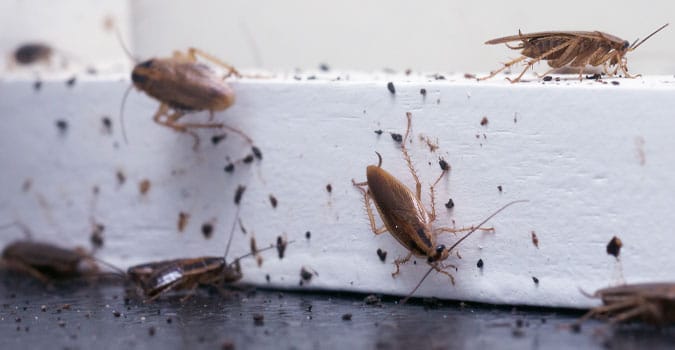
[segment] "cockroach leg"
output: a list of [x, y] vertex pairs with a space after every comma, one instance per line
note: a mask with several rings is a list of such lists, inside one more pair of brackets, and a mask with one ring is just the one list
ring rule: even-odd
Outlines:
[[403, 258], [397, 258], [394, 262], [394, 263], [396, 267], [396, 271], [392, 273], [392, 277], [396, 277], [400, 272], [400, 265], [407, 263], [411, 258], [413, 254], [412, 252], [409, 252], [407, 256]]
[[215, 64], [222, 66], [228, 70], [228, 74], [223, 79], [230, 77], [228, 76], [234, 75], [238, 77], [242, 76], [236, 69], [236, 68], [229, 64], [199, 49], [195, 48], [189, 48], [187, 54], [192, 62], [197, 62], [197, 55], [198, 55]]
[[[534, 64], [551, 55], [570, 46], [572, 44], [569, 42], [558, 45], [535, 58], [527, 62], [526, 66], [520, 74], [514, 79], [506, 78], [509, 82], [514, 83], [519, 82], [520, 80], [527, 70], [531, 68]], [[525, 56], [521, 57], [525, 59]]]
[[[401, 148], [404, 158], [413, 177], [415, 181], [416, 185], [416, 195], [417, 199], [421, 201], [421, 183], [418, 176], [406, 147], [406, 143], [412, 127], [412, 114], [409, 112], [406, 113], [407, 122], [407, 126], [405, 135], [401, 143]], [[381, 163], [381, 157], [380, 160]]]
[[487, 76], [486, 77], [478, 78], [477, 80], [481, 81], [482, 80], [486, 80], [491, 78], [495, 76], [501, 72], [507, 69], [513, 65], [522, 61], [526, 59], [528, 57], [524, 56], [519, 57], [513, 60], [503, 64], [503, 67], [492, 72]]
[[51, 279], [36, 269], [27, 264], [23, 263], [19, 261], [11, 261], [3, 258], [0, 262], [0, 266], [3, 268], [21, 273], [27, 274], [43, 283], [44, 285], [48, 285], [51, 283]]
[[361, 192], [364, 197], [364, 201], [371, 228], [374, 234], [378, 235], [384, 233], [388, 231], [385, 225], [380, 228], [376, 228], [375, 218], [372, 210], [371, 203], [371, 199], [370, 195], [367, 190], [362, 187], [369, 185], [365, 182], [357, 183], [352, 179], [353, 185]]

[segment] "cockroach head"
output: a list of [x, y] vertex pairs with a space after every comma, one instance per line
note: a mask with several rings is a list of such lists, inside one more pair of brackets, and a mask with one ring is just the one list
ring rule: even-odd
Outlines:
[[161, 74], [158, 68], [159, 68], [154, 59], [150, 59], [140, 63], [136, 65], [132, 71], [131, 77], [132, 81], [136, 87], [143, 87], [146, 83], [154, 77]]
[[444, 244], [440, 244], [436, 246], [434, 255], [428, 257], [428, 261], [429, 263], [433, 263], [435, 261], [445, 260], [448, 256], [449, 252]]

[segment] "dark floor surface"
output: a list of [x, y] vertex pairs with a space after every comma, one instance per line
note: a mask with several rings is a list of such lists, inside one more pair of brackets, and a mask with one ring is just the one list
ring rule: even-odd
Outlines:
[[171, 296], [146, 304], [136, 298], [127, 298], [121, 285], [81, 283], [64, 283], [48, 288], [33, 280], [6, 276], [1, 276], [0, 293], [2, 304], [0, 311], [0, 349], [198, 349], [401, 349], [570, 349], [644, 349], [675, 348], [675, 327], [660, 328], [639, 324], [613, 326], [597, 321], [584, 322], [580, 332], [574, 332], [565, 327], [581, 315], [577, 311], [502, 307], [445, 301], [440, 302], [416, 300], [404, 306], [397, 305], [395, 297], [385, 297], [381, 304], [367, 305], [363, 295], [326, 293], [311, 294], [256, 290], [239, 291], [226, 298], [217, 293], [201, 290], [182, 304], [178, 296]]

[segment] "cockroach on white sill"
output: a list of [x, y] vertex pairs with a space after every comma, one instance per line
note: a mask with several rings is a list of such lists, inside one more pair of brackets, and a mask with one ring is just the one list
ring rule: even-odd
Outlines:
[[[391, 276], [399, 275], [400, 265], [410, 260], [413, 255], [424, 258], [431, 267], [405, 301], [412, 295], [429, 273], [434, 270], [446, 275], [454, 285], [454, 278], [446, 269], [456, 267], [450, 264], [443, 264], [453, 249], [471, 234], [477, 230], [492, 231], [492, 228], [482, 228], [481, 226], [498, 213], [510, 205], [525, 201], [515, 201], [507, 204], [495, 212], [477, 226], [466, 228], [434, 227], [433, 223], [436, 219], [435, 202], [435, 187], [448, 172], [450, 168], [446, 161], [441, 162], [442, 173], [430, 187], [431, 211], [427, 211], [421, 199], [421, 183], [412, 163], [406, 147], [411, 128], [412, 114], [407, 112], [407, 130], [400, 143], [403, 156], [416, 183], [416, 189], [415, 194], [392, 175], [381, 168], [382, 160], [381, 155], [377, 153], [379, 161], [377, 166], [371, 165], [367, 167], [367, 181], [359, 183], [352, 179], [353, 185], [360, 190], [363, 196], [371, 228], [376, 235], [388, 232], [404, 247], [409, 251], [407, 257], [395, 259], [396, 270]], [[444, 244], [437, 244], [437, 236], [442, 233], [455, 233], [470, 231], [448, 248]], [[370, 205], [372, 200], [384, 224], [380, 229], [376, 227], [374, 214]]]
[[[201, 128], [214, 129], [226, 129], [239, 135], [254, 149], [253, 153], [258, 159], [259, 149], [253, 146], [253, 140], [245, 133], [238, 129], [219, 122], [213, 122], [214, 112], [226, 110], [235, 103], [235, 94], [231, 86], [224, 80], [233, 75], [241, 78], [241, 75], [235, 68], [212, 55], [195, 48], [189, 48], [187, 52], [175, 51], [172, 57], [164, 58], [152, 58], [136, 64], [131, 73], [131, 79], [134, 87], [159, 101], [160, 105], [153, 118], [155, 122], [179, 132], [191, 135], [194, 140], [193, 148], [197, 151], [200, 141], [198, 135], [192, 130]], [[209, 111], [210, 115], [208, 122], [180, 122], [181, 118], [187, 114], [199, 111]], [[227, 70], [227, 74], [221, 77], [207, 65], [198, 61], [198, 57]], [[124, 104], [130, 89], [124, 95], [120, 116], [124, 139], [127, 140], [123, 122], [123, 112]], [[118, 32], [118, 37], [122, 46], [129, 56], [133, 58], [122, 42]]]

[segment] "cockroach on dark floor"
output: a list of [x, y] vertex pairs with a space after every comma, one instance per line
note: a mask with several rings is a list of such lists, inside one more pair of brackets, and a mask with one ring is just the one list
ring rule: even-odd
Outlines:
[[[228, 263], [225, 256], [210, 256], [167, 260], [136, 265], [129, 268], [127, 274], [130, 280], [134, 283], [141, 294], [146, 297], [148, 301], [152, 301], [171, 291], [187, 290], [187, 294], [180, 301], [184, 301], [192, 296], [197, 287], [201, 285], [213, 286], [222, 292], [222, 286], [239, 281], [243, 276], [240, 264], [241, 259], [254, 255], [252, 252], [234, 259], [232, 263]], [[257, 250], [257, 253], [276, 248], [273, 244], [272, 246]]]
[[[200, 139], [193, 129], [205, 128], [225, 129], [240, 135], [253, 147], [253, 140], [246, 134], [240, 130], [222, 123], [213, 122], [214, 112], [225, 110], [235, 103], [235, 92], [224, 80], [233, 75], [241, 77], [240, 73], [232, 66], [205, 52], [195, 48], [190, 48], [185, 52], [175, 51], [173, 56], [168, 58], [152, 58], [136, 64], [131, 74], [133, 86], [159, 101], [160, 105], [153, 118], [155, 122], [179, 132], [186, 133], [192, 136], [194, 140], [194, 150], [198, 148]], [[190, 122], [179, 122], [180, 118], [189, 113], [206, 110], [210, 112], [209, 122], [204, 123]], [[224, 68], [229, 72], [222, 78], [207, 65], [199, 62], [198, 57], [206, 60], [213, 64]], [[123, 125], [123, 101], [120, 113], [123, 136], [127, 140]], [[132, 57], [126, 47], [122, 44], [129, 57]], [[123, 100], [124, 102], [130, 90], [126, 91]]]
[[639, 320], [656, 325], [665, 325], [675, 323], [675, 283], [669, 282], [662, 283], [652, 283], [630, 284], [615, 287], [603, 288], [590, 295], [582, 291], [588, 297], [601, 299], [604, 305], [593, 308], [578, 320], [574, 325], [578, 326], [584, 321], [592, 317], [599, 317], [608, 319], [612, 323], [619, 323], [634, 320]]
[[[552, 69], [540, 76], [542, 77], [555, 70], [567, 66], [578, 69], [579, 79], [583, 80], [583, 73], [587, 65], [594, 66], [603, 66], [604, 73], [610, 76], [616, 75], [619, 70], [628, 78], [634, 78], [641, 75], [632, 76], [628, 72], [627, 61], [625, 55], [634, 50], [651, 37], [669, 25], [665, 24], [641, 41], [636, 40], [632, 43], [612, 35], [598, 31], [552, 31], [523, 34], [519, 31], [519, 35], [509, 36], [490, 40], [484, 43], [490, 45], [504, 43], [509, 49], [521, 50], [521, 56], [504, 64], [504, 66], [479, 80], [484, 80], [492, 77], [515, 64], [530, 58], [522, 72], [515, 79], [505, 78], [513, 83], [518, 82], [528, 69], [538, 62], [544, 60]], [[508, 42], [520, 41], [519, 45], [511, 46]]]
[[[175, 259], [148, 263], [132, 266], [127, 271], [128, 278], [136, 285], [138, 291], [150, 301], [154, 300], [171, 291], [187, 290], [188, 292], [180, 301], [187, 300], [201, 284], [215, 287], [223, 293], [223, 285], [238, 281], [243, 277], [239, 261], [246, 257], [255, 255], [251, 253], [238, 257], [228, 264], [226, 259], [234, 234], [239, 215], [241, 197], [245, 187], [240, 186], [235, 197], [235, 202], [237, 209], [230, 233], [224, 256], [211, 256], [192, 258]], [[274, 244], [266, 248], [257, 250], [257, 253], [275, 248]]]
[[[104, 275], [98, 264], [105, 265], [114, 270], [113, 275], [124, 276], [124, 272], [116, 267], [97, 258], [83, 248], [66, 249], [53, 244], [26, 239], [12, 242], [3, 249], [0, 264], [5, 269], [27, 274], [48, 285], [53, 281], [72, 278], [89, 277], [95, 277]], [[30, 238], [29, 231], [21, 224], [15, 224], [22, 227]]]
[[[363, 195], [371, 229], [377, 235], [388, 231], [399, 243], [409, 251], [407, 257], [395, 259], [396, 270], [391, 275], [396, 276], [400, 271], [400, 265], [410, 260], [413, 255], [424, 258], [431, 267], [422, 280], [433, 270], [446, 274], [454, 285], [454, 277], [445, 270], [455, 266], [443, 263], [454, 248], [476, 230], [492, 231], [492, 228], [482, 228], [481, 226], [499, 212], [509, 206], [522, 201], [517, 201], [509, 203], [491, 215], [477, 226], [468, 228], [433, 227], [433, 223], [436, 219], [434, 188], [448, 171], [449, 167], [444, 168], [436, 181], [430, 186], [431, 206], [431, 211], [427, 210], [421, 200], [421, 183], [417, 175], [406, 147], [411, 128], [411, 113], [407, 113], [407, 130], [400, 145], [403, 156], [416, 183], [416, 189], [415, 194], [393, 176], [381, 168], [382, 160], [381, 155], [377, 153], [379, 161], [377, 166], [371, 165], [367, 167], [367, 181], [358, 183], [352, 179], [353, 185], [360, 190]], [[445, 244], [437, 244], [437, 236], [442, 233], [455, 233], [470, 231], [448, 249]], [[370, 205], [372, 200], [384, 224], [380, 229], [376, 227], [374, 214]]]

